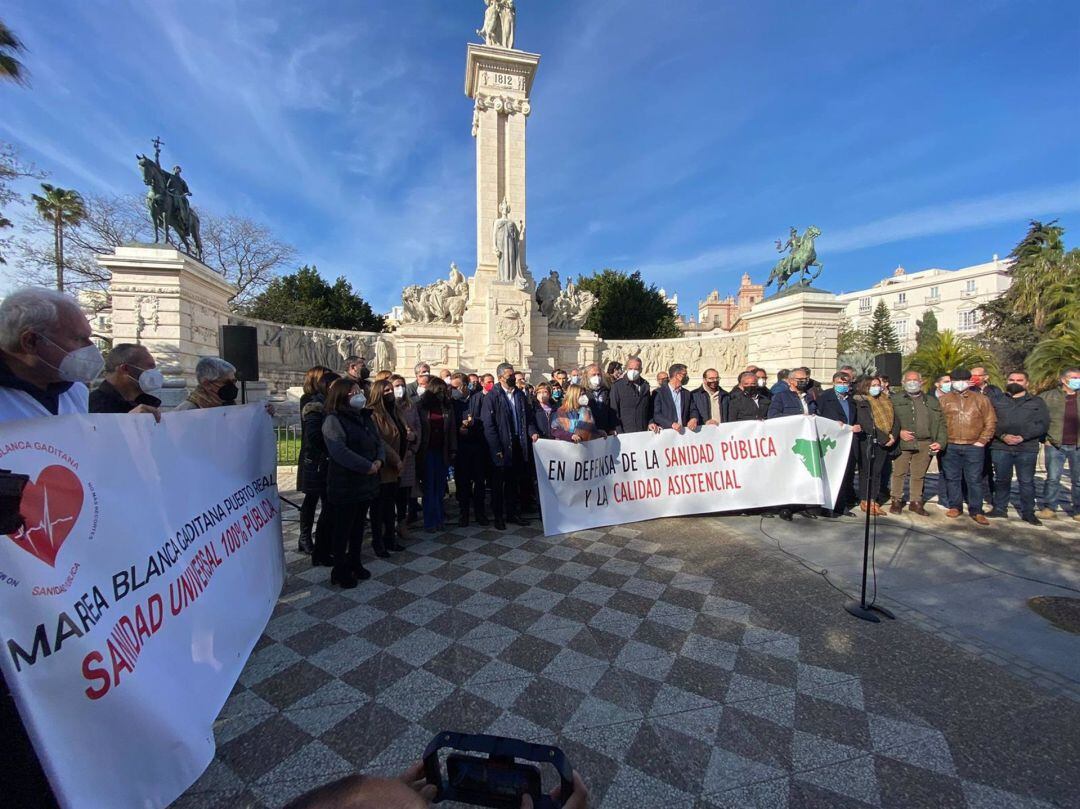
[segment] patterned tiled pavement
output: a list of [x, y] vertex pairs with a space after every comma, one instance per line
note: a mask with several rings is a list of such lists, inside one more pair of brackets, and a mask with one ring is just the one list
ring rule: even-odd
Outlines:
[[351, 592], [329, 587], [327, 569], [314, 569], [295, 553], [295, 523], [286, 538], [289, 577], [277, 609], [216, 725], [218, 757], [176, 807], [277, 807], [301, 792], [350, 772], [396, 773], [414, 761], [434, 734], [444, 728], [511, 736], [559, 745], [590, 784], [596, 807], [1009, 807], [1080, 806], [1080, 708], [903, 621], [873, 626], [847, 617], [838, 594], [818, 577], [771, 551], [724, 533], [722, 520], [687, 517], [544, 538], [538, 525], [501, 532], [478, 527], [415, 535], [406, 552], [369, 564], [374, 577]]

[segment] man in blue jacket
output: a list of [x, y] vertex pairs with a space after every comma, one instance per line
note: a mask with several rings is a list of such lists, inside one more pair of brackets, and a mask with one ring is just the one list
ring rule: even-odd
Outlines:
[[822, 393], [816, 402], [818, 415], [850, 426], [856, 434], [852, 442], [847, 466], [837, 502], [831, 516], [842, 516], [847, 514], [849, 508], [859, 501], [854, 489], [854, 478], [859, 449], [859, 441], [861, 428], [857, 421], [856, 405], [852, 397], [851, 380], [845, 372], [839, 371], [832, 376], [833, 388]]
[[514, 367], [509, 363], [501, 363], [497, 369], [498, 383], [482, 401], [481, 418], [492, 464], [492, 505], [495, 529], [505, 530], [506, 520], [525, 526], [529, 522], [520, 515], [518, 490], [530, 456], [530, 444], [539, 438], [531, 408], [525, 393], [514, 386]]
[[653, 412], [649, 428], [652, 432], [658, 432], [662, 429], [673, 429], [681, 433], [685, 428], [696, 429], [697, 421], [693, 416], [692, 394], [683, 387], [688, 373], [686, 365], [674, 364], [668, 369], [668, 383], [662, 385], [655, 391], [653, 401]]
[[788, 388], [775, 393], [770, 404], [768, 418], [795, 415], [816, 415], [818, 411], [816, 402], [810, 391], [810, 370], [806, 367], [801, 367], [793, 370], [788, 374], [787, 381]]

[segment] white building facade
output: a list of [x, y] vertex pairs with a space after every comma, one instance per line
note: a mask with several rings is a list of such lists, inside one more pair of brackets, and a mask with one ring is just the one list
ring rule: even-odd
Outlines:
[[892, 321], [904, 352], [912, 352], [916, 346], [917, 322], [923, 318], [927, 310], [934, 312], [940, 330], [950, 330], [961, 336], [973, 336], [981, 329], [976, 307], [1001, 296], [1012, 283], [1007, 271], [1011, 263], [994, 256], [990, 262], [955, 270], [929, 269], [909, 274], [899, 266], [892, 275], [869, 289], [840, 294], [838, 299], [845, 304], [844, 314], [857, 329], [867, 329], [871, 324], [874, 310], [880, 300], [884, 300], [889, 309]]

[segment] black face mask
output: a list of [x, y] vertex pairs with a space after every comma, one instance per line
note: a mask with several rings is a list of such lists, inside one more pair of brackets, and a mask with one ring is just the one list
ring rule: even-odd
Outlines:
[[748, 396], [753, 396], [757, 394], [758, 389], [755, 385], [754, 387], [745, 387], [741, 389], [743, 393]]
[[238, 386], [233, 382], [228, 382], [219, 389], [218, 394], [219, 398], [224, 402], [234, 402], [237, 398], [239, 391]]
[[362, 380], [367, 380], [370, 376], [370, 370], [366, 367], [362, 367], [359, 373], [359, 378]]
[[796, 388], [801, 391], [805, 391], [809, 386], [809, 379], [801, 379], [796, 381]]
[[1008, 383], [1006, 386], [1006, 391], [1009, 395], [1014, 396], [1024, 392], [1026, 389], [1022, 384], [1016, 383]]

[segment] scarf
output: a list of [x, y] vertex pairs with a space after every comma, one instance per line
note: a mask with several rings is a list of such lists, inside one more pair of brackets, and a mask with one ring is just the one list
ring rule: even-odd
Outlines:
[[894, 419], [894, 412], [892, 402], [887, 396], [881, 395], [875, 397], [867, 395], [874, 422], [877, 429], [887, 433], [892, 430]]
[[197, 386], [186, 399], [198, 408], [203, 409], [221, 406], [225, 403], [215, 394], [210, 393], [200, 386]]

